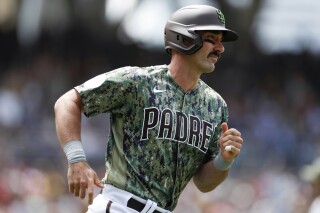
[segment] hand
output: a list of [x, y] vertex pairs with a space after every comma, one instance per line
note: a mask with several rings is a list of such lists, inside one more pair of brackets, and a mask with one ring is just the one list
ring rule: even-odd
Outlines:
[[[221, 136], [219, 141], [221, 149], [221, 154], [225, 161], [231, 161], [235, 159], [240, 153], [241, 148], [243, 143], [243, 140], [239, 131], [233, 128], [229, 129], [227, 123], [225, 123], [225, 122], [221, 124], [222, 132]], [[225, 148], [226, 146], [230, 146], [231, 148], [231, 150], [230, 151], [226, 151]]]
[[80, 162], [69, 165], [68, 172], [68, 179], [69, 191], [74, 194], [74, 195], [83, 199], [86, 197], [86, 192], [88, 189], [88, 204], [92, 204], [94, 196], [94, 185], [99, 186], [97, 187], [103, 188], [104, 186], [99, 179], [95, 171], [89, 166], [87, 162]]

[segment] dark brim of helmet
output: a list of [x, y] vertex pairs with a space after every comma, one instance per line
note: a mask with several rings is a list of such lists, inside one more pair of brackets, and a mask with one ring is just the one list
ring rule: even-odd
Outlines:
[[236, 32], [223, 27], [217, 26], [193, 26], [195, 27], [190, 27], [189, 30], [196, 31], [219, 31], [223, 32], [224, 36], [223, 37], [223, 42], [225, 42], [236, 41], [238, 38], [239, 37], [237, 33]]

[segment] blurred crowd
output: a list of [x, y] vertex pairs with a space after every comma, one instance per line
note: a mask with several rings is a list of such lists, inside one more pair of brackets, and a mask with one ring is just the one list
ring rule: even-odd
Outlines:
[[[215, 190], [209, 193], [200, 193], [191, 182], [183, 193], [175, 213], [306, 213], [319, 192], [313, 187], [319, 176], [310, 177], [310, 172], [304, 172], [305, 167], [320, 155], [320, 96], [314, 75], [319, 60], [315, 57], [288, 56], [260, 56], [255, 58], [240, 60], [235, 67], [234, 58], [228, 57], [222, 60], [214, 73], [203, 77], [204, 80], [221, 93], [228, 103], [230, 111], [229, 126], [237, 128], [242, 132], [245, 144], [241, 154], [236, 161], [227, 180]], [[0, 213], [32, 212], [43, 213], [67, 213], [84, 212], [86, 208], [86, 200], [81, 200], [68, 193], [66, 180], [67, 170], [67, 161], [59, 146], [55, 133], [53, 106], [58, 97], [71, 88], [96, 75], [122, 65], [144, 65], [168, 62], [169, 58], [163, 58], [164, 52], [147, 53], [124, 46], [117, 52], [111, 47], [92, 53], [93, 47], [79, 53], [77, 49], [67, 48], [62, 51], [44, 46], [36, 50], [23, 49], [9, 60], [2, 60], [0, 68], [0, 199]], [[82, 138], [89, 162], [102, 179], [104, 172], [104, 149], [108, 132], [108, 114], [88, 119], [83, 116], [83, 129]], [[116, 55], [119, 60], [113, 60]]]

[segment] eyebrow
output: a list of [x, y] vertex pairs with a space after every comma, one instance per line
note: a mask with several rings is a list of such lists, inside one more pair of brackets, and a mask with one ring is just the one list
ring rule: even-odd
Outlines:
[[222, 41], [224, 37], [224, 34], [222, 32], [218, 31], [215, 32], [210, 32], [210, 34], [203, 34], [203, 39], [214, 39], [217, 37], [215, 36], [221, 35], [222, 36], [221, 39]]

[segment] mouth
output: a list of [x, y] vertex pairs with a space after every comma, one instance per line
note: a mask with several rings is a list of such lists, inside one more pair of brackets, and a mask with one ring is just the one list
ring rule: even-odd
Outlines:
[[208, 55], [208, 58], [212, 57], [217, 59], [217, 61], [220, 59], [221, 55], [222, 54], [218, 51], [214, 51], [212, 53], [211, 51]]

